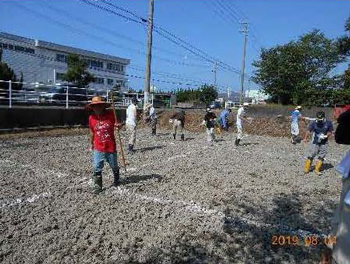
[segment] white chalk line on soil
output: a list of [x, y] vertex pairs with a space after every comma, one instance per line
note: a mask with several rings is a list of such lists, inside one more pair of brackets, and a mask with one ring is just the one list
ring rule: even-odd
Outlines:
[[125, 196], [135, 199], [152, 202], [164, 205], [169, 205], [181, 207], [184, 207], [185, 210], [191, 212], [196, 212], [218, 217], [222, 219], [225, 215], [221, 212], [214, 209], [207, 209], [199, 205], [192, 201], [191, 202], [187, 202], [180, 200], [179, 201], [175, 200], [158, 198], [159, 197], [152, 197], [136, 193], [136, 192], [130, 190], [119, 186], [120, 187], [114, 188], [111, 193], [114, 194]]
[[[219, 219], [227, 224], [231, 221], [236, 222], [233, 217], [228, 217], [222, 212], [218, 210], [212, 209], [208, 209], [192, 201], [188, 202], [181, 200], [177, 200], [165, 199], [157, 197], [152, 197], [140, 194], [120, 186], [111, 191], [111, 194], [116, 194], [122, 196], [126, 196], [131, 198], [144, 201], [151, 202], [163, 205], [168, 205], [170, 206], [184, 208], [186, 212], [193, 213], [197, 213], [207, 215]], [[238, 221], [242, 222], [250, 226], [263, 227], [267, 229], [271, 228], [275, 228], [290, 234], [296, 234], [301, 237], [305, 237], [315, 235], [322, 237], [326, 237], [324, 233], [314, 234], [310, 231], [299, 229], [295, 230], [289, 226], [283, 225], [276, 225], [260, 222], [242, 217], [237, 217]]]
[[47, 198], [51, 197], [51, 193], [49, 192], [45, 192], [37, 195], [36, 194], [28, 198], [20, 198], [14, 199], [7, 201], [4, 202], [4, 200], [2, 201], [0, 201], [0, 208], [9, 207], [10, 207], [21, 204], [22, 203], [33, 203], [38, 200], [42, 198]]
[[[177, 207], [183, 207], [187, 211], [191, 213], [199, 213], [215, 217], [224, 220], [225, 218], [229, 220], [234, 218], [226, 217], [223, 212], [213, 209], [207, 209], [202, 206], [192, 202], [179, 201], [167, 199], [163, 199], [158, 197], [151, 197], [144, 195], [139, 194], [122, 187], [118, 187], [112, 191], [112, 194], [117, 194], [127, 196], [141, 200], [148, 201], [164, 205], [169, 205]], [[287, 226], [283, 225], [275, 225], [263, 223], [252, 220], [239, 217], [239, 221], [243, 222], [247, 224], [262, 227], [279, 227], [279, 229], [304, 236], [311, 234], [309, 231], [299, 229], [295, 230]], [[36, 201], [41, 198], [51, 197], [51, 195], [48, 191], [44, 193], [27, 198], [18, 198], [1, 204], [1, 208], [15, 206], [13, 205], [24, 203], [32, 203]], [[19, 164], [15, 162], [8, 160], [0, 160], [0, 164], [3, 163], [9, 163], [12, 165], [17, 165], [37, 171], [39, 170], [33, 166]], [[179, 158], [185, 158], [193, 152], [189, 151], [186, 155], [179, 155], [168, 158], [168, 161]], [[59, 177], [66, 176], [66, 175], [62, 173], [49, 170], [44, 170], [44, 172], [49, 172]], [[89, 180], [85, 180], [76, 185], [84, 185], [89, 183]], [[141, 165], [139, 169], [153, 164], [153, 163]], [[133, 171], [137, 171], [137, 168], [128, 168]], [[321, 236], [325, 236], [323, 233]], [[43, 172], [41, 169], [40, 172]]]

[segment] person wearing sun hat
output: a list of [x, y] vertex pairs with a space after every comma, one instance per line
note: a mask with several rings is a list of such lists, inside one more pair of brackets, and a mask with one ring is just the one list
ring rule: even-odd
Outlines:
[[301, 106], [297, 106], [293, 112], [291, 114], [291, 135], [292, 133], [291, 140], [292, 144], [296, 144], [298, 140], [299, 136], [299, 121], [302, 117], [301, 113], [300, 112], [302, 108]]
[[93, 182], [93, 190], [96, 195], [102, 191], [102, 171], [104, 166], [104, 162], [107, 161], [113, 172], [114, 177], [112, 185], [116, 187], [119, 183], [119, 170], [116, 147], [114, 132], [114, 127], [120, 128], [121, 124], [117, 123], [114, 116], [113, 110], [106, 109], [111, 105], [105, 102], [101, 97], [95, 95], [86, 107], [94, 112], [89, 117], [90, 139], [91, 148], [93, 151], [93, 174], [92, 178]]

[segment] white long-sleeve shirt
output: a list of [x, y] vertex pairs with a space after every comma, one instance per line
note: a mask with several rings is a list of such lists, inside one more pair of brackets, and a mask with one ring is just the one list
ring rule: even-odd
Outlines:
[[149, 112], [149, 116], [152, 120], [153, 119], [157, 118], [155, 109], [152, 105]]
[[130, 104], [127, 109], [126, 114], [126, 124], [132, 126], [136, 126], [136, 119], [137, 113], [136, 106], [134, 104]]

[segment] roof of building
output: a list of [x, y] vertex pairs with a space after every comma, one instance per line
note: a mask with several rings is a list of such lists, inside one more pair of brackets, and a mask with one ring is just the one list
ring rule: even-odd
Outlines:
[[129, 64], [131, 60], [123, 58], [122, 58], [115, 56], [110, 55], [82, 49], [67, 46], [53, 43], [45, 41], [32, 39], [15, 35], [3, 32], [0, 32], [0, 37], [1, 37], [15, 41], [26, 43], [33, 46], [38, 47], [54, 50], [68, 53], [72, 53], [89, 57], [117, 62], [124, 64]]

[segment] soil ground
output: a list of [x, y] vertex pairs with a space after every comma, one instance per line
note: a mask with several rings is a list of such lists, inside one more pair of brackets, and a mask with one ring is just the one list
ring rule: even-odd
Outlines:
[[[234, 133], [223, 133], [212, 146], [207, 145], [205, 132], [185, 132], [186, 141], [173, 140], [170, 130], [161, 130], [156, 138], [151, 136], [149, 128], [138, 129], [136, 152], [133, 156], [127, 156], [128, 165], [126, 173], [121, 169], [122, 182], [118, 188], [110, 187], [112, 176], [109, 166], [105, 166], [103, 177], [104, 191], [99, 195], [92, 194], [89, 184], [92, 168], [92, 154], [88, 149], [87, 129], [83, 129], [64, 136], [51, 135], [32, 137], [15, 137], [0, 141], [0, 183], [1, 187], [0, 206], [0, 262], [5, 263], [318, 263], [321, 250], [325, 247], [322, 238], [316, 246], [304, 246], [304, 238], [315, 234], [319, 236], [330, 234], [330, 221], [339, 199], [341, 182], [334, 168], [347, 148], [330, 142], [322, 177], [312, 173], [305, 175], [301, 172], [305, 148], [303, 144], [292, 145], [288, 138], [251, 135], [245, 136], [240, 147], [234, 147]], [[295, 236], [300, 240], [295, 244], [273, 245], [273, 235]], [[123, 143], [126, 135], [122, 132]]]

